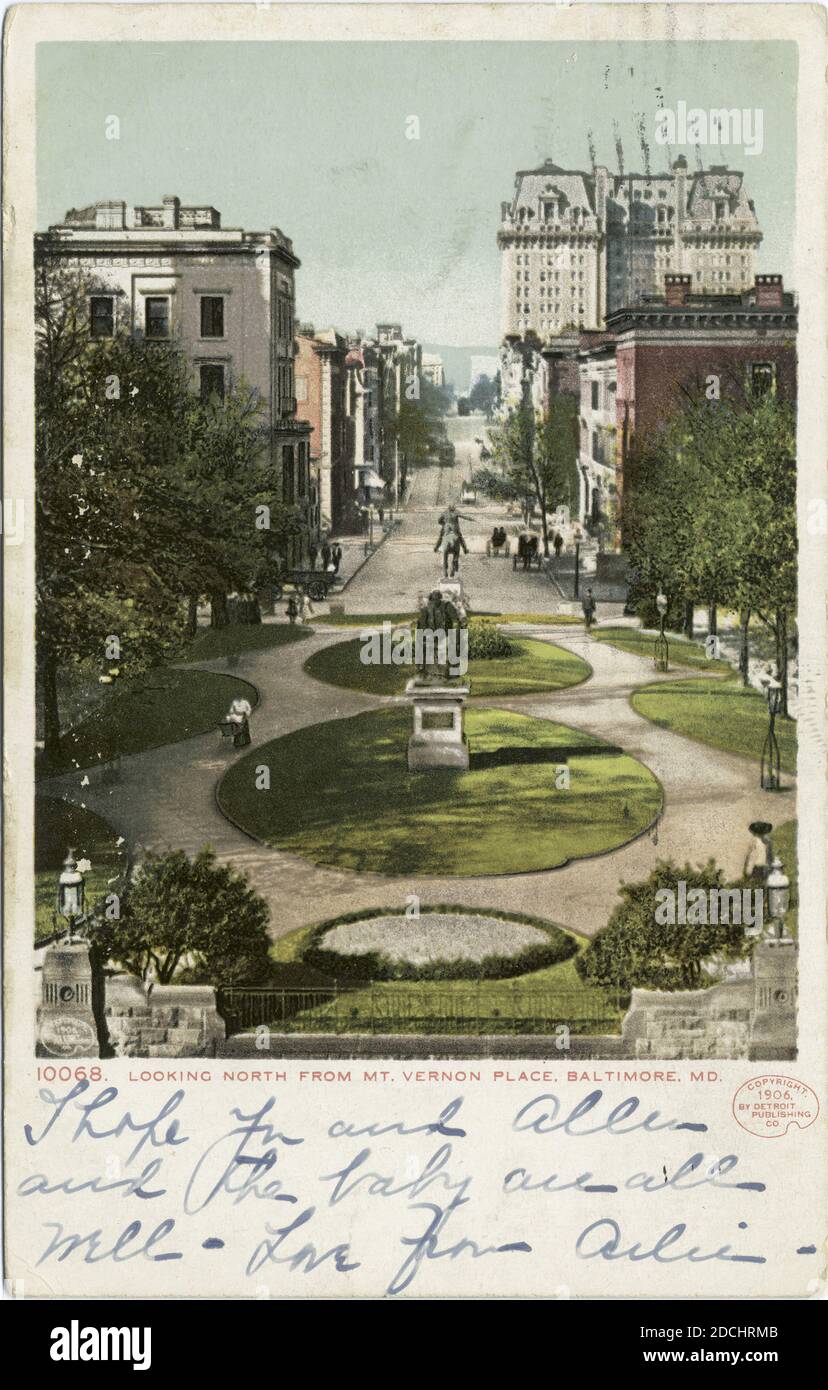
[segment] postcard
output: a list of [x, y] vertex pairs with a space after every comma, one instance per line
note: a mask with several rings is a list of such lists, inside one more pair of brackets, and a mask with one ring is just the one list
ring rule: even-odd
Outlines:
[[30, 4], [12, 7], [5, 28], [5, 1278], [25, 1299], [823, 1299], [826, 1285], [826, 173], [825, 10], [807, 5]]

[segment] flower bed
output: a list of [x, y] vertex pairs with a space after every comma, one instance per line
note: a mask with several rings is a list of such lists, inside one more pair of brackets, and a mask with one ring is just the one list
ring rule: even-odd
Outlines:
[[389, 913], [364, 914], [356, 920], [322, 923], [313, 933], [301, 956], [305, 963], [339, 980], [418, 980], [493, 979], [513, 977], [566, 960], [578, 950], [574, 939], [556, 927], [511, 916], [464, 912], [424, 911], [418, 917]]

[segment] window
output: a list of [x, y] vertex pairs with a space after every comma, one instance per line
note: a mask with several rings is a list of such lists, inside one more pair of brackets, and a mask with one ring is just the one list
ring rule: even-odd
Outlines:
[[592, 381], [591, 386], [591, 406], [592, 410], [598, 410], [599, 406], [599, 381]]
[[114, 296], [91, 296], [90, 301], [90, 331], [92, 337], [112, 337], [114, 333]]
[[164, 339], [169, 337], [170, 321], [170, 299], [166, 297], [147, 297], [145, 301], [145, 335], [147, 339]]
[[725, 220], [726, 214], [726, 202], [723, 200], [717, 200], [715, 203], [715, 220], [720, 221]]
[[202, 401], [208, 401], [215, 397], [223, 401], [225, 393], [225, 379], [224, 366], [217, 364], [205, 364], [200, 366], [200, 394]]
[[763, 395], [775, 389], [776, 380], [775, 365], [770, 363], [751, 363], [749, 367], [749, 379], [752, 390], [759, 395]]
[[283, 501], [287, 504], [292, 504], [295, 500], [294, 450], [292, 446], [284, 446], [282, 453]]
[[201, 338], [222, 338], [224, 334], [224, 296], [202, 296], [200, 300], [201, 326]]

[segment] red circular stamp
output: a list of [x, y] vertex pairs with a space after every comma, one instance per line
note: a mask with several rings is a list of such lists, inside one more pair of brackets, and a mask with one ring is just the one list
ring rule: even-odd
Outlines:
[[733, 1101], [733, 1114], [740, 1125], [748, 1132], [761, 1137], [772, 1138], [784, 1136], [792, 1126], [804, 1129], [814, 1122], [819, 1112], [819, 1101], [813, 1089], [799, 1080], [777, 1073], [768, 1073], [745, 1081], [736, 1092]]

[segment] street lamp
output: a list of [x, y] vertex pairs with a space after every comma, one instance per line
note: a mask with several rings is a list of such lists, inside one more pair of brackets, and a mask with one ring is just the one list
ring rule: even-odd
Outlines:
[[760, 785], [764, 790], [777, 791], [781, 790], [780, 773], [780, 752], [775, 730], [775, 721], [780, 708], [782, 689], [781, 682], [774, 677], [769, 669], [759, 675], [759, 683], [765, 694], [768, 705], [768, 729], [762, 751], [760, 771]]
[[774, 857], [766, 882], [768, 913], [771, 923], [768, 935], [771, 940], [782, 940], [786, 938], [785, 919], [790, 903], [790, 880], [784, 872], [779, 857]]
[[654, 647], [654, 664], [656, 670], [664, 672], [669, 671], [669, 648], [667, 639], [665, 635], [665, 622], [668, 605], [668, 600], [663, 592], [659, 592], [656, 598], [656, 605], [660, 620], [660, 631]]
[[69, 942], [75, 940], [74, 923], [84, 915], [85, 893], [84, 875], [79, 869], [72, 849], [69, 849], [58, 881], [57, 904], [58, 913], [67, 919], [69, 924], [67, 938]]

